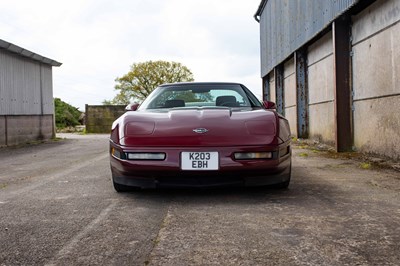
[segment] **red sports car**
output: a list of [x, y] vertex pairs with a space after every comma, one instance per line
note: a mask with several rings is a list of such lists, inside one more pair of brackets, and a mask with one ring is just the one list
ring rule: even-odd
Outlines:
[[288, 187], [291, 175], [291, 141], [288, 121], [276, 112], [274, 103], [266, 101], [262, 103], [243, 85], [236, 83], [204, 83], [194, 82], [161, 85], [152, 92], [140, 106], [136, 104], [129, 106], [129, 111], [120, 117], [113, 123], [110, 140], [110, 155], [112, 178], [115, 190], [119, 192], [126, 191], [132, 188], [183, 187], [248, 186], [274, 185], [281, 188]]

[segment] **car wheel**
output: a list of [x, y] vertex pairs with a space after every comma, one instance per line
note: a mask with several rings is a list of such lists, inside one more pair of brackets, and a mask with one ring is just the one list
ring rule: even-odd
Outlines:
[[131, 190], [129, 186], [122, 185], [117, 183], [113, 181], [113, 185], [115, 190], [118, 192], [127, 192]]
[[290, 180], [280, 183], [276, 184], [275, 187], [279, 189], [287, 189], [290, 183]]
[[112, 173], [112, 180], [114, 189], [118, 192], [126, 192], [131, 191], [131, 187], [117, 183], [115, 181], [115, 176], [113, 172]]
[[284, 182], [276, 184], [275, 187], [279, 189], [287, 189], [289, 186], [291, 178], [291, 162], [290, 162], [288, 178], [288, 180]]

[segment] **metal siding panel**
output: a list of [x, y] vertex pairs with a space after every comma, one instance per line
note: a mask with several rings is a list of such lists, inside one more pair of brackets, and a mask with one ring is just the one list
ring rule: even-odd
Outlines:
[[[261, 67], [261, 73], [265, 73], [266, 71], [266, 66], [268, 65], [267, 61], [266, 61], [268, 57], [266, 56], [267, 52], [267, 48], [266, 48], [269, 44], [270, 40], [267, 39], [267, 26], [271, 25], [265, 21], [270, 16], [265, 16], [261, 18], [260, 25], [260, 42], [261, 40], [260, 47]], [[261, 75], [264, 76], [266, 75]]]
[[40, 109], [40, 82], [39, 78], [40, 72], [40, 65], [21, 58], [22, 59], [16, 59], [16, 61], [19, 66], [19, 76], [15, 77], [15, 82], [19, 84], [17, 91], [18, 93], [17, 98], [18, 106], [16, 106], [16, 114], [41, 114]]
[[1, 105], [0, 110], [0, 115], [24, 115], [41, 114], [40, 99], [40, 64], [31, 61], [10, 53], [3, 50], [0, 50], [0, 96]]
[[7, 59], [3, 52], [0, 49], [0, 115], [3, 115], [8, 113], [8, 107], [9, 107], [7, 99], [9, 99], [9, 90], [5, 89], [7, 88], [8, 80], [7, 81], [8, 74], [7, 76], [6, 61]]
[[22, 95], [20, 101], [21, 109], [19, 110], [21, 114], [38, 114], [39, 108], [39, 103], [38, 93], [40, 89], [40, 85], [38, 81], [38, 77], [39, 71], [38, 65], [33, 63], [28, 62], [24, 62], [23, 76], [21, 76], [23, 84], [21, 88], [21, 93]]
[[31, 75], [29, 78], [25, 80], [25, 90], [32, 90], [33, 94], [33, 99], [28, 106], [33, 109], [29, 112], [32, 112], [34, 114], [41, 114], [41, 96], [40, 89], [41, 91], [40, 76], [40, 63], [32, 62], [28, 62], [30, 63], [32, 68], [29, 70]]
[[54, 114], [54, 102], [53, 98], [52, 77], [52, 70], [51, 66], [43, 65], [42, 66], [42, 77], [41, 75], [42, 81], [42, 98], [43, 114]]
[[[282, 52], [281, 56], [284, 56], [284, 51], [286, 51], [290, 50], [290, 43], [291, 33], [290, 35], [291, 29], [290, 31], [291, 25], [288, 23], [284, 23], [284, 21], [282, 21], [284, 29], [284, 33], [285, 32], [288, 34], [283, 34], [282, 37], [282, 43], [281, 41], [282, 48]], [[290, 0], [285, 0], [281, 2], [282, 4], [282, 19], [290, 17], [289, 3], [287, 2]]]
[[265, 7], [260, 16], [261, 50], [261, 77], [267, 75], [274, 67], [282, 62], [297, 50], [326, 28], [338, 17], [360, 0], [335, 0], [331, 1], [311, 0], [268, 0]]

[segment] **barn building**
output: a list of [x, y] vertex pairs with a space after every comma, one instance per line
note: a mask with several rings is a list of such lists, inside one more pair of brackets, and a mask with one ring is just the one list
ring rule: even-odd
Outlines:
[[52, 66], [61, 66], [61, 63], [34, 53], [11, 43], [0, 39], [0, 146], [12, 146], [38, 140], [51, 139], [55, 134], [53, 93], [52, 80]]
[[299, 138], [310, 138], [335, 146], [338, 152], [355, 150], [398, 160], [400, 155], [400, 0], [334, 0], [330, 1], [312, 0], [262, 0], [254, 17], [260, 24], [261, 58], [261, 75], [263, 83], [263, 99], [275, 101], [279, 112], [287, 117], [291, 124], [292, 133]]

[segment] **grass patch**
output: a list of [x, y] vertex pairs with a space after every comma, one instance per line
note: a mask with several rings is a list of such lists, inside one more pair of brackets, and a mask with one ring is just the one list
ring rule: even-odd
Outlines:
[[308, 153], [300, 153], [299, 156], [304, 158], [308, 157]]
[[366, 162], [363, 162], [360, 164], [360, 168], [366, 170], [373, 168], [372, 167], [372, 165], [371, 164]]
[[307, 149], [310, 147], [307, 145], [299, 145], [298, 148], [301, 149]]

